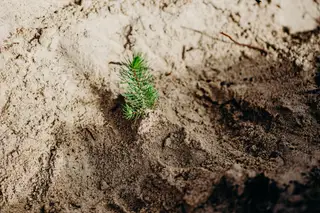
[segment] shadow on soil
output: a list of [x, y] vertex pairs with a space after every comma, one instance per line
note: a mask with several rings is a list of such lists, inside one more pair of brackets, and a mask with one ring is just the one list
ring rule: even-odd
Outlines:
[[[221, 178], [219, 183], [215, 184], [212, 192], [206, 203], [204, 203], [196, 207], [189, 211], [194, 213], [215, 212], [260, 213], [298, 213], [302, 212], [315, 213], [320, 211], [320, 167], [313, 167], [308, 173], [304, 173], [304, 183], [295, 182], [291, 182], [284, 186], [280, 186], [273, 180], [267, 177], [263, 174], [259, 174], [253, 178], [249, 178], [243, 183], [238, 183], [241, 185], [236, 185], [225, 177]], [[240, 194], [239, 191], [243, 191]]]

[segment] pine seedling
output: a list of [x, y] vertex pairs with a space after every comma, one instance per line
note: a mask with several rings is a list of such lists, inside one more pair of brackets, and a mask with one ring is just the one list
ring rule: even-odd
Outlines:
[[148, 109], [152, 109], [155, 103], [158, 98], [158, 93], [153, 84], [153, 77], [150, 72], [147, 64], [141, 53], [137, 53], [133, 55], [132, 59], [128, 59], [122, 64], [122, 68], [120, 72], [121, 84], [126, 85], [125, 92], [121, 95], [124, 97], [125, 101], [123, 108], [124, 117], [129, 120], [134, 120], [144, 116]]

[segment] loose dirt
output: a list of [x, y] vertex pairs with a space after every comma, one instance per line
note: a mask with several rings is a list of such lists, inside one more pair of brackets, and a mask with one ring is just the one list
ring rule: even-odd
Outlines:
[[[240, 1], [181, 0], [99, 1], [95, 0], [69, 1], [31, 1], [26, 4], [15, 1], [2, 1], [0, 12], [0, 213], [30, 212], [196, 212], [320, 212], [320, 30], [319, 26], [320, 8], [319, 1], [280, 0], [264, 1]], [[126, 121], [121, 114], [122, 91], [119, 85], [119, 63], [134, 51], [140, 51], [147, 55], [160, 97], [155, 110], [149, 112], [147, 117], [135, 122]], [[236, 42], [257, 47], [265, 52], [238, 44]], [[222, 33], [232, 36], [233, 41]]]

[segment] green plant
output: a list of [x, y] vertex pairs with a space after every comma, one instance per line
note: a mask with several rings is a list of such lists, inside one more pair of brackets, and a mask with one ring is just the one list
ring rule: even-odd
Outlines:
[[158, 93], [153, 84], [153, 77], [150, 72], [147, 64], [141, 53], [134, 53], [132, 59], [127, 59], [123, 64], [120, 72], [121, 84], [126, 84], [125, 91], [122, 95], [124, 97], [125, 101], [123, 108], [124, 117], [129, 120], [133, 119], [137, 119], [145, 115], [148, 109], [152, 109], [155, 103], [158, 98]]

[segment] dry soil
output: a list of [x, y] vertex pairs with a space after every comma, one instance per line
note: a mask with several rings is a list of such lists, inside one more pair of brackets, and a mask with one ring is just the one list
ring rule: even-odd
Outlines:
[[[320, 206], [320, 20], [320, 2], [316, 0], [263, 0], [259, 3], [254, 0], [91, 0], [44, 0], [40, 1], [0, 0], [0, 213], [33, 212], [40, 213], [73, 212], [197, 212], [320, 212]], [[135, 122], [125, 121], [120, 108], [122, 90], [119, 84], [119, 63], [135, 51], [143, 52], [147, 56], [160, 96], [156, 108], [143, 119]], [[231, 35], [233, 41], [219, 32]]]

